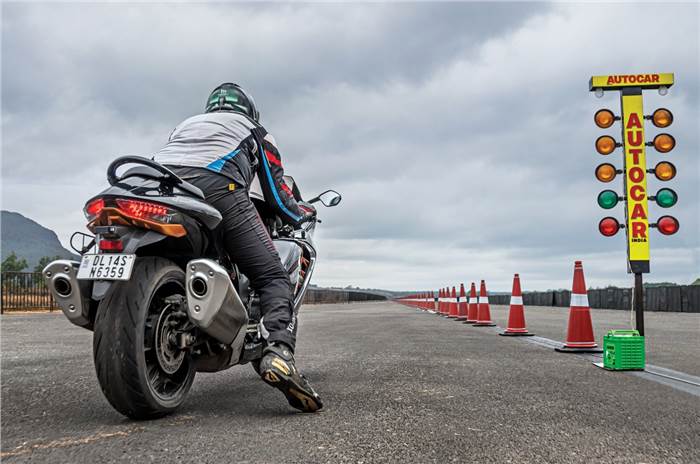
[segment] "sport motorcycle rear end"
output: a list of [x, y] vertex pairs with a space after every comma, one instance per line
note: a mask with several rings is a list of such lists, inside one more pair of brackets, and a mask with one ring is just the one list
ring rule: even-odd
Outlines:
[[[161, 165], [141, 157], [121, 157], [109, 166], [107, 175], [110, 187], [88, 201], [84, 210], [94, 236], [88, 236], [88, 244], [78, 247], [82, 261], [58, 260], [50, 263], [43, 272], [48, 287], [67, 318], [74, 324], [93, 331], [93, 354], [97, 377], [104, 395], [115, 409], [126, 416], [137, 419], [155, 418], [172, 412], [184, 401], [197, 371], [214, 372], [250, 362], [256, 370], [262, 355], [263, 339], [261, 335], [259, 299], [246, 278], [224, 254], [218, 227], [221, 214], [205, 202], [202, 192]], [[296, 230], [273, 217], [266, 217], [265, 222], [290, 278], [294, 293], [294, 312], [298, 311], [308, 286], [316, 261], [313, 233], [319, 220], [315, 217]], [[337, 192], [329, 190], [309, 201], [335, 207], [342, 199]], [[116, 171], [125, 164], [136, 165], [119, 176]]]

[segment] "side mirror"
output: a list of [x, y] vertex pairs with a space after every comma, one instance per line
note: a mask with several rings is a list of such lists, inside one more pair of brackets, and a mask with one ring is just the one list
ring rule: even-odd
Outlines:
[[308, 202], [313, 203], [320, 201], [327, 207], [331, 207], [335, 206], [339, 204], [342, 198], [341, 194], [333, 190], [328, 190], [315, 197]]

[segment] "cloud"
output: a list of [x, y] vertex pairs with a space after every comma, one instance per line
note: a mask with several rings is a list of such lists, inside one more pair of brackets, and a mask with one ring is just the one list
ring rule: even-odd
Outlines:
[[[200, 110], [205, 94], [220, 81], [236, 79], [254, 93], [265, 123], [279, 141], [287, 168], [308, 195], [332, 187], [344, 193], [340, 207], [322, 211], [319, 241], [322, 254], [316, 283], [403, 288], [436, 287], [455, 279], [477, 279], [487, 275], [497, 282], [507, 282], [513, 272], [532, 275], [531, 288], [551, 288], [570, 278], [571, 260], [586, 257], [592, 281], [626, 283], [623, 238], [601, 238], [595, 227], [604, 213], [594, 202], [602, 186], [593, 178], [594, 167], [604, 159], [593, 150], [593, 141], [602, 132], [592, 124], [592, 114], [603, 105], [618, 110], [617, 96], [612, 92], [599, 101], [586, 91], [589, 75], [622, 72], [675, 71], [677, 84], [666, 98], [649, 92], [645, 98], [646, 107], [668, 106], [676, 116], [672, 130], [679, 147], [666, 157], [649, 152], [648, 165], [669, 158], [678, 166], [679, 176], [671, 183], [681, 199], [672, 212], [681, 220], [681, 231], [671, 238], [652, 233], [652, 280], [693, 281], [700, 267], [698, 130], [698, 4], [608, 4], [453, 3], [447, 4], [346, 4], [144, 5], [138, 4], [4, 5], [2, 37], [3, 207], [20, 210], [58, 231], [62, 239], [82, 223], [81, 204], [103, 186], [105, 166], [115, 155], [156, 151], [178, 121]], [[636, 26], [651, 19], [663, 34], [639, 34]], [[45, 190], [62, 193], [63, 205], [46, 204]], [[652, 204], [652, 219], [662, 213]], [[661, 186], [650, 179], [650, 191]]]

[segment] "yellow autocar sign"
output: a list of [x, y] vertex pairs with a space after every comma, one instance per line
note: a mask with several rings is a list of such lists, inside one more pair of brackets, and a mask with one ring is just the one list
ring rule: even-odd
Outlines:
[[622, 127], [625, 163], [625, 189], [627, 197], [627, 232], [629, 263], [632, 272], [649, 272], [649, 236], [648, 203], [646, 171], [644, 126], [643, 99], [641, 89], [627, 89], [622, 91]]
[[644, 89], [653, 89], [661, 87], [671, 87], [674, 82], [674, 73], [653, 73], [651, 74], [624, 74], [614, 75], [592, 76], [589, 82], [589, 90], [601, 89], [606, 90], [618, 90], [627, 87], [640, 87]]

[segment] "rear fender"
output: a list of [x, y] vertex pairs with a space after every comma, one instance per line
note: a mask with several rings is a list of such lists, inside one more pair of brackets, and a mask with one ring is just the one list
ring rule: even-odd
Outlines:
[[[158, 242], [166, 238], [166, 236], [158, 232], [142, 229], [129, 229], [126, 233], [120, 236], [124, 246], [122, 253], [129, 254], [136, 254], [137, 250], [141, 248]], [[92, 300], [100, 301], [104, 297], [111, 286], [116, 281], [102, 281], [96, 280], [92, 287]]]

